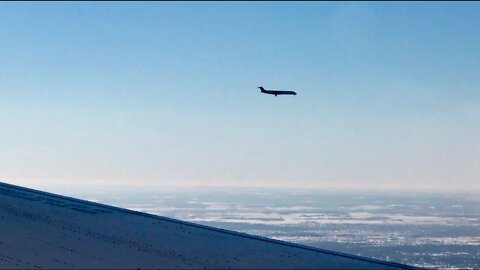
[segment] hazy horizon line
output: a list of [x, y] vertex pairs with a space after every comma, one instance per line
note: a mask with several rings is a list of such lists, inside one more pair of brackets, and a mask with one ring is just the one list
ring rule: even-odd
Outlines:
[[107, 188], [112, 189], [133, 189], [137, 191], [141, 189], [145, 189], [149, 191], [157, 191], [160, 189], [167, 191], [177, 190], [181, 191], [196, 190], [202, 191], [211, 190], [229, 190], [233, 189], [245, 191], [255, 190], [264, 191], [280, 191], [317, 192], [323, 191], [340, 192], [374, 192], [378, 193], [395, 192], [441, 193], [447, 194], [450, 193], [480, 193], [480, 189], [476, 188], [454, 188], [438, 187], [434, 188], [425, 186], [405, 187], [391, 185], [375, 186], [365, 186], [361, 187], [357, 186], [310, 185], [305, 185], [301, 187], [290, 185], [284, 185], [271, 186], [267, 185], [237, 184], [184, 184], [170, 182], [156, 183], [118, 183], [98, 182], [94, 184], [82, 182], [64, 183], [60, 182], [40, 183], [40, 181], [4, 181], [7, 179], [0, 179], [0, 182], [34, 189], [51, 188], [59, 188], [63, 189], [67, 187], [84, 188], [91, 187], [103, 189]]

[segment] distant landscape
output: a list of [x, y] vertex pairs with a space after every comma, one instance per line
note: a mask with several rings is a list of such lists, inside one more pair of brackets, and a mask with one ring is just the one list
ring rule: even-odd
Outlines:
[[352, 191], [323, 191], [248, 189], [185, 189], [175, 190], [116, 188], [111, 189], [99, 188], [93, 190], [86, 188], [67, 189], [50, 188], [51, 191], [58, 192], [71, 196], [155, 214], [227, 229], [353, 254], [424, 267], [447, 268], [480, 268], [480, 260], [480, 196], [469, 193], [384, 192]]

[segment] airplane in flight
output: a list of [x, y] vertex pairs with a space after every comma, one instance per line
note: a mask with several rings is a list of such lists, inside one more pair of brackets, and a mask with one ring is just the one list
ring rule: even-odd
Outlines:
[[269, 94], [277, 96], [278, 95], [297, 95], [297, 93], [293, 91], [289, 91], [271, 90], [267, 90], [260, 86], [261, 87], [257, 87], [261, 90], [262, 93]]

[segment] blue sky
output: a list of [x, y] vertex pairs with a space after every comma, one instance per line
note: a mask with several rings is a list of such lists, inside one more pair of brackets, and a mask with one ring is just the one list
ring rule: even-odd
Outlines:
[[[67, 3], [0, 3], [0, 180], [7, 182], [32, 185], [61, 183], [204, 186], [215, 185], [238, 186], [328, 187], [339, 188], [452, 189], [479, 190], [480, 164], [480, 95], [478, 90], [480, 65], [480, 3], [313, 3], [309, 2], [191, 3], [187, 2]], [[261, 85], [269, 88], [297, 90], [297, 97], [277, 97], [261, 95], [256, 87]]]

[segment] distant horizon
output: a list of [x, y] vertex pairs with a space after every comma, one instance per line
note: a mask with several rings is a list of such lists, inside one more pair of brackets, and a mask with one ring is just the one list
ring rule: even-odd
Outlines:
[[77, 182], [69, 183], [54, 182], [50, 183], [41, 183], [37, 181], [30, 182], [28, 181], [10, 182], [0, 178], [0, 182], [33, 189], [52, 188], [52, 190], [68, 190], [80, 188], [83, 190], [102, 189], [125, 190], [153, 192], [158, 191], [189, 191], [196, 190], [201, 192], [206, 191], [236, 190], [249, 192], [253, 190], [264, 191], [293, 192], [345, 192], [360, 193], [364, 192], [387, 193], [391, 193], [396, 194], [404, 192], [417, 193], [465, 194], [479, 194], [480, 190], [470, 189], [466, 188], [448, 189], [424, 187], [423, 188], [415, 187], [410, 188], [400, 187], [347, 187], [321, 186], [300, 187], [296, 186], [268, 186], [236, 185], [223, 185], [219, 184], [215, 185], [197, 185], [185, 184], [183, 185], [152, 183], [133, 184], [129, 183], [112, 183], [100, 182], [93, 184]]

